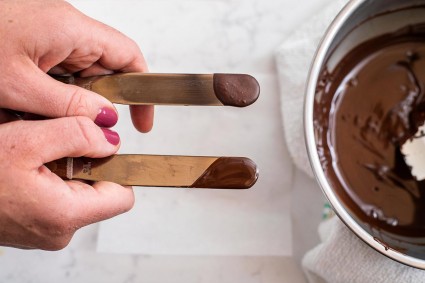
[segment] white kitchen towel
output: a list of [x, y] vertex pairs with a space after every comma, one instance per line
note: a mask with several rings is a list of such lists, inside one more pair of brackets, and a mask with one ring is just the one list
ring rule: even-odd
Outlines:
[[279, 81], [281, 92], [281, 108], [286, 141], [291, 156], [295, 165], [311, 177], [313, 177], [306, 150], [303, 127], [303, 105], [305, 88], [309, 69], [317, 47], [328, 26], [348, 0], [333, 0], [330, 2], [326, 3], [321, 11], [308, 19], [296, 29], [278, 49], [276, 56]]
[[[320, 224], [319, 231], [321, 243], [305, 255], [302, 262], [305, 273], [310, 283], [365, 283], [372, 282], [376, 283], [385, 282], [425, 282], [425, 271], [408, 267], [385, 257], [368, 246], [350, 231], [336, 216]], [[311, 177], [312, 173], [304, 143], [303, 120], [303, 106], [305, 86], [310, 65], [317, 47], [326, 29], [342, 7], [348, 1], [344, 0], [332, 0], [324, 9], [300, 26], [279, 48], [277, 54], [277, 64], [281, 93], [281, 104], [283, 123], [289, 150], [295, 165]]]
[[303, 268], [310, 283], [367, 283], [371, 282], [376, 283], [398, 282], [409, 283], [425, 282], [425, 271], [406, 266], [388, 258], [371, 248], [356, 236], [335, 216], [319, 225], [319, 235], [322, 243], [311, 250], [304, 257], [302, 262]]

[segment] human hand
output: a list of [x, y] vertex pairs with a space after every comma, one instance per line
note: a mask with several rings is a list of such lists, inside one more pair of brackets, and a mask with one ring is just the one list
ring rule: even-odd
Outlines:
[[[117, 115], [114, 107], [109, 101], [99, 95], [75, 86], [62, 84], [48, 76], [47, 71], [54, 74], [77, 73], [81, 76], [86, 76], [108, 74], [115, 72], [144, 72], [148, 70], [142, 54], [136, 43], [116, 30], [84, 15], [66, 2], [58, 0], [7, 0], [0, 2], [0, 84], [0, 108], [6, 108], [53, 118], [68, 116], [85, 116], [90, 118], [100, 126], [109, 127], [114, 125], [117, 120]], [[148, 132], [153, 126], [153, 106], [131, 106], [132, 122], [140, 132]]]
[[[2, 146], [0, 150], [0, 245], [24, 248], [37, 248], [49, 250], [61, 249], [67, 245], [75, 231], [81, 227], [125, 212], [133, 206], [134, 200], [133, 190], [108, 182], [99, 182], [91, 185], [77, 181], [64, 181], [47, 169], [43, 164], [53, 160], [69, 156], [105, 157], [114, 154], [118, 149], [120, 141], [117, 133], [99, 127], [111, 127], [117, 122], [117, 115], [114, 106], [101, 96], [75, 86], [63, 84], [51, 78], [46, 73], [60, 74], [77, 72], [82, 76], [109, 74], [114, 72], [147, 71], [143, 56], [134, 42], [117, 31], [83, 15], [66, 2], [55, 0], [14, 0], [0, 1], [0, 92], [0, 138]], [[132, 122], [139, 131], [146, 132], [152, 128], [153, 107], [132, 107]], [[5, 108], [56, 119], [38, 121], [14, 121]]]
[[91, 186], [79, 181], [64, 181], [48, 169], [43, 164], [65, 156], [89, 156], [95, 158], [109, 156], [117, 150], [119, 143], [119, 139], [117, 134], [107, 129], [102, 129], [97, 126], [87, 117], [67, 117], [41, 121], [17, 121], [0, 124], [0, 138], [2, 145], [0, 156], [0, 245], [22, 248], [39, 248], [49, 250], [56, 250], [65, 247], [71, 239], [76, 230], [86, 225], [106, 219], [129, 210], [133, 206], [134, 200], [133, 191], [129, 188], [106, 182], [98, 182]]

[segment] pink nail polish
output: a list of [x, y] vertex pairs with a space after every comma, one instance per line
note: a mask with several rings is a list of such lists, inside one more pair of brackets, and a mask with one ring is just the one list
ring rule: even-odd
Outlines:
[[106, 128], [102, 128], [102, 130], [104, 133], [106, 140], [111, 144], [115, 146], [119, 144], [120, 143], [120, 139], [119, 134], [111, 130]]
[[118, 117], [117, 113], [113, 109], [105, 107], [101, 109], [100, 110], [95, 120], [95, 122], [98, 126], [103, 127], [110, 127], [114, 126], [117, 122], [118, 121]]

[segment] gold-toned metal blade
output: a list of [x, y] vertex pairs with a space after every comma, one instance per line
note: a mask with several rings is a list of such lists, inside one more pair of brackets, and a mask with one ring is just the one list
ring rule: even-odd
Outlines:
[[56, 77], [54, 78], [63, 82], [77, 85], [98, 93], [114, 103], [130, 105], [194, 105], [217, 106], [223, 106], [223, 104], [217, 97], [214, 91], [213, 79], [213, 75], [201, 74], [164, 74], [142, 73], [125, 73], [121, 74], [117, 74], [84, 78], [64, 77]]
[[201, 158], [191, 157], [164, 156], [150, 155], [116, 155], [106, 158], [100, 159], [74, 158], [72, 178], [96, 181], [109, 181], [125, 185], [154, 186], [169, 187], [167, 186], [186, 187], [190, 187], [217, 158], [213, 157], [205, 157]]

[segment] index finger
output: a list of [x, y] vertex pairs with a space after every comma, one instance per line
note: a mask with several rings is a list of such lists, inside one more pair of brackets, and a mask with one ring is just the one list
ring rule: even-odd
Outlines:
[[[99, 60], [99, 62], [105, 69], [118, 70], [122, 72], [148, 72], [148, 68], [146, 62], [140, 49], [135, 42], [118, 31], [108, 26], [104, 26], [104, 34], [102, 43], [104, 52]], [[133, 124], [137, 130], [144, 133], [148, 132], [153, 128], [154, 106], [143, 106], [130, 106], [131, 116]]]
[[98, 23], [101, 25], [101, 34], [98, 35], [100, 46], [103, 52], [99, 60], [98, 60], [101, 65], [107, 69], [123, 72], [148, 72], [148, 68], [142, 52], [136, 42], [115, 29], [102, 23]]

